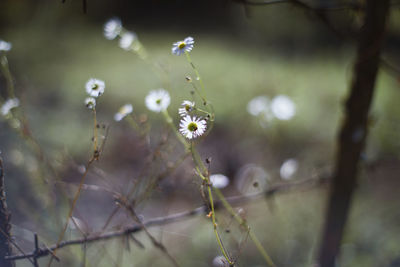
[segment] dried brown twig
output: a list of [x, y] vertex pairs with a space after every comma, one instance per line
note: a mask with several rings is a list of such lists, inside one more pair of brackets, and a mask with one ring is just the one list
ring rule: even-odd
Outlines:
[[[94, 233], [89, 235], [83, 239], [78, 239], [60, 242], [58, 245], [53, 245], [47, 248], [40, 248], [35, 251], [28, 253], [15, 255], [6, 257], [7, 260], [19, 260], [36, 257], [37, 258], [48, 256], [54, 250], [73, 245], [80, 245], [86, 243], [91, 243], [129, 235], [145, 230], [144, 227], [150, 227], [169, 224], [184, 220], [199, 215], [208, 213], [208, 206], [203, 205], [191, 210], [173, 214], [168, 216], [155, 218], [145, 221], [139, 224], [134, 225], [121, 230], [100, 234]], [[263, 192], [244, 196], [237, 196], [226, 198], [227, 201], [232, 205], [244, 204], [262, 198], [268, 198], [273, 196], [278, 193], [285, 193], [294, 190], [307, 190], [324, 184], [329, 180], [323, 176], [318, 178], [312, 178], [290, 183], [279, 184], [272, 186], [267, 190]], [[223, 206], [220, 201], [215, 201], [215, 209], [221, 209]]]
[[2, 159], [0, 157], [0, 228], [1, 232], [0, 237], [0, 266], [8, 267], [12, 267], [11, 263], [4, 260], [4, 257], [11, 254], [11, 246], [10, 233], [11, 229], [10, 218], [11, 214], [8, 210], [6, 199], [5, 189], [4, 176], [4, 172]]

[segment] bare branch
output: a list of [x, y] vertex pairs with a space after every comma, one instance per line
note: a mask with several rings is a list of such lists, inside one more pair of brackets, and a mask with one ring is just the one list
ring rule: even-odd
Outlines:
[[[168, 216], [151, 219], [140, 224], [125, 228], [121, 230], [100, 234], [93, 233], [85, 238], [60, 242], [58, 245], [54, 245], [47, 248], [40, 248], [38, 252], [25, 253], [25, 255], [20, 254], [6, 257], [7, 260], [18, 260], [35, 257], [38, 258], [49, 255], [54, 250], [73, 245], [78, 245], [86, 243], [91, 243], [129, 235], [142, 231], [146, 227], [159, 226], [173, 223], [188, 219], [195, 216], [207, 213], [208, 208], [205, 204], [195, 209], [174, 214]], [[296, 182], [280, 184], [273, 186], [269, 189], [263, 192], [250, 195], [230, 197], [225, 199], [232, 205], [244, 204], [262, 198], [268, 198], [278, 193], [285, 193], [294, 190], [307, 190], [326, 183], [329, 180], [324, 177], [319, 178], [311, 178]], [[215, 201], [215, 209], [219, 209], [224, 208], [220, 201]]]

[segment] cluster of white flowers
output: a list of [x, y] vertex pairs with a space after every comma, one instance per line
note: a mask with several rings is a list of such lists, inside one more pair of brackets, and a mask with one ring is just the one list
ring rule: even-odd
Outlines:
[[194, 39], [191, 37], [187, 37], [183, 41], [179, 41], [174, 43], [173, 42], [172, 53], [179, 56], [180, 55], [186, 52], [190, 52], [193, 48], [194, 44]]
[[128, 31], [123, 28], [121, 20], [117, 18], [112, 18], [105, 23], [104, 28], [104, 35], [107, 39], [112, 40], [116, 38], [118, 36], [120, 37], [119, 44], [120, 47], [126, 50], [130, 50], [133, 49], [134, 44], [137, 39], [137, 35], [134, 32]]
[[296, 111], [296, 107], [292, 100], [288, 96], [282, 95], [278, 95], [271, 100], [266, 96], [259, 96], [252, 99], [247, 105], [247, 111], [252, 115], [258, 117], [264, 121], [262, 122], [268, 122], [275, 118], [282, 120], [290, 120], [295, 115]]
[[[182, 118], [181, 118], [179, 131], [188, 139], [192, 139], [202, 135], [205, 131], [207, 127], [206, 121], [202, 118], [198, 118], [194, 116], [190, 116], [189, 114], [194, 108], [195, 103], [190, 101], [185, 100], [181, 105], [184, 107], [178, 109], [178, 111]], [[145, 100], [146, 107], [150, 110], [158, 113], [166, 110], [170, 104], [171, 99], [169, 93], [164, 89], [160, 88], [160, 89], [150, 91]]]
[[12, 46], [12, 44], [8, 42], [1, 40], [0, 41], [0, 52], [6, 52], [10, 50], [11, 50]]
[[11, 110], [11, 109], [15, 108], [19, 106], [19, 100], [16, 98], [12, 98], [5, 101], [6, 102], [2, 105], [1, 110], [1, 114], [4, 116], [8, 115]]
[[93, 78], [90, 78], [87, 82], [85, 86], [87, 92], [89, 96], [84, 101], [86, 106], [90, 109], [94, 109], [96, 106], [96, 98], [97, 98], [103, 94], [105, 89], [105, 82], [101, 80]]

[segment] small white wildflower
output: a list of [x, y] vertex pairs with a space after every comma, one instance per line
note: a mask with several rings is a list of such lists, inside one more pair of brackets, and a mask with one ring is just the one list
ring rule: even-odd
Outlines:
[[19, 100], [16, 98], [11, 98], [13, 99], [9, 99], [2, 105], [1, 110], [2, 115], [5, 116], [8, 114], [9, 114], [10, 110], [14, 108], [19, 106]]
[[179, 41], [174, 43], [172, 49], [172, 53], [179, 56], [180, 55], [186, 52], [190, 52], [193, 48], [194, 44], [194, 40], [192, 37], [188, 37], [183, 40], [184, 41]]
[[251, 115], [256, 116], [260, 115], [262, 113], [268, 113], [270, 101], [269, 101], [268, 97], [264, 96], [259, 96], [254, 98], [250, 101], [249, 102], [247, 106], [247, 110]]
[[288, 97], [284, 95], [278, 95], [272, 100], [271, 105], [271, 109], [276, 118], [277, 118], [281, 120], [288, 120], [292, 118], [295, 114], [296, 113], [296, 109], [295, 105], [292, 100]]
[[184, 116], [189, 115], [189, 114], [193, 109], [195, 105], [195, 103], [190, 101], [184, 100], [186, 101], [183, 101], [181, 105], [183, 107], [178, 109], [178, 112], [180, 116]]
[[114, 39], [121, 33], [122, 29], [122, 24], [119, 18], [112, 18], [105, 23], [104, 28], [104, 35], [107, 39], [112, 40]]
[[282, 179], [287, 180], [291, 179], [291, 178], [297, 170], [298, 168], [298, 161], [295, 159], [287, 159], [281, 166], [280, 171], [280, 175]]
[[90, 78], [86, 84], [86, 91], [90, 96], [94, 97], [98, 97], [102, 95], [104, 93], [105, 85], [104, 81], [93, 78]]
[[114, 116], [114, 120], [117, 121], [121, 121], [122, 119], [133, 111], [133, 108], [131, 104], [127, 104], [123, 106], [119, 109], [119, 110]]
[[189, 139], [192, 139], [202, 135], [205, 132], [207, 125], [205, 120], [201, 118], [192, 117], [188, 115], [184, 117], [183, 117], [180, 122], [180, 127], [179, 131], [180, 131], [182, 135]]
[[132, 47], [133, 42], [135, 41], [137, 37], [135, 33], [131, 32], [125, 32], [121, 37], [121, 39], [119, 41], [119, 46], [124, 49], [126, 50], [130, 50]]
[[150, 91], [148, 95], [146, 96], [145, 101], [146, 107], [150, 110], [155, 112], [159, 112], [163, 111], [167, 109], [170, 103], [170, 97], [169, 92], [161, 88], [159, 89]]
[[92, 97], [87, 97], [84, 102], [85, 102], [86, 107], [90, 109], [94, 109], [96, 105], [96, 99]]
[[218, 188], [225, 188], [229, 183], [229, 178], [226, 176], [222, 174], [214, 174], [210, 176], [210, 180], [212, 184], [213, 187]]
[[8, 51], [12, 48], [12, 44], [8, 42], [1, 40], [0, 41], [0, 52], [3, 51], [7, 52]]

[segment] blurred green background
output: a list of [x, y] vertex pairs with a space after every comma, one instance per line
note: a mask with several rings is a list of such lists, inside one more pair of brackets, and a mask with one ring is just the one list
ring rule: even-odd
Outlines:
[[[154, 143], [161, 139], [166, 129], [161, 116], [146, 110], [144, 99], [149, 91], [164, 86], [157, 73], [153, 72], [151, 63], [159, 64], [166, 71], [170, 84], [167, 89], [171, 95], [170, 113], [178, 125], [177, 109], [182, 101], [190, 98], [190, 87], [184, 76], [195, 76], [184, 57], [171, 54], [172, 43], [191, 35], [196, 40], [191, 56], [203, 77], [207, 97], [214, 105], [216, 117], [214, 129], [199, 145], [202, 156], [212, 158], [211, 172], [226, 174], [232, 183], [223, 191], [228, 195], [242, 194], [236, 185], [244, 166], [254, 164], [268, 173], [267, 186], [285, 182], [280, 175], [281, 164], [287, 159], [296, 158], [299, 167], [291, 179], [295, 181], [330, 174], [333, 168], [336, 135], [341, 122], [343, 106], [351, 80], [355, 48], [354, 42], [339, 38], [310, 13], [289, 4], [248, 7], [229, 1], [88, 1], [87, 14], [83, 14], [81, 0], [52, 1], [4, 0], [0, 3], [0, 38], [13, 44], [12, 50], [7, 55], [16, 86], [16, 93], [26, 114], [33, 134], [56, 169], [60, 180], [67, 184], [79, 182], [79, 167], [86, 162], [91, 153], [92, 115], [84, 105], [86, 80], [93, 77], [105, 80], [106, 89], [97, 106], [99, 121], [111, 126], [103, 157], [88, 177], [87, 184], [98, 184], [122, 193], [140, 171], [148, 154], [140, 137], [124, 122], [113, 122], [113, 116], [123, 104], [132, 103], [136, 115], [148, 114]], [[400, 87], [398, 78], [382, 69], [379, 73], [371, 117], [369, 139], [363, 158], [359, 187], [355, 197], [341, 252], [340, 266], [400, 266], [400, 204], [399, 200], [400, 112]], [[278, 266], [312, 266], [317, 255], [327, 193], [327, 187], [300, 192], [293, 192], [243, 206], [246, 218]], [[34, 174], [41, 164], [20, 136], [1, 119], [0, 147], [5, 164], [8, 203], [13, 214], [12, 222], [17, 240], [27, 252], [33, 249], [31, 232], [37, 232], [48, 245], [55, 242], [68, 210], [57, 189], [45, 187]], [[211, 225], [205, 217], [196, 218], [168, 226], [151, 228], [151, 232], [160, 239], [182, 266], [212, 266], [213, 259], [220, 254]], [[191, 209], [203, 204], [198, 191], [199, 182], [193, 173], [190, 158], [174, 174], [164, 179], [146, 202], [137, 208], [146, 219]], [[120, 239], [88, 246], [86, 266], [170, 266], [164, 256], [149, 243], [145, 235], [140, 234], [136, 237], [146, 245], [144, 250], [131, 243], [129, 251], [125, 241]], [[101, 228], [114, 205], [112, 195], [101, 192], [83, 191], [74, 216], [85, 222], [93, 232]], [[238, 256], [238, 266], [262, 266], [266, 265], [250, 240], [241, 242], [247, 235], [231, 222], [232, 218], [221, 211], [220, 228], [232, 230], [222, 235], [229, 248]], [[246, 112], [250, 100], [261, 94], [273, 99], [276, 95], [288, 95], [295, 105], [297, 111], [292, 119], [265, 121]], [[110, 41], [103, 37], [103, 25], [109, 18], [120, 17], [125, 28], [136, 33], [148, 52], [150, 65], [132, 53], [121, 49], [116, 40]], [[400, 14], [398, 6], [393, 6], [383, 56], [395, 65], [400, 60]], [[360, 28], [361, 12], [344, 10], [328, 13], [334, 24], [341, 32]], [[82, 246], [58, 252], [62, 261], [53, 266], [82, 266]], [[132, 223], [129, 217], [122, 214], [114, 223], [114, 229]], [[80, 237], [79, 231], [68, 229], [66, 238]], [[5, 79], [0, 75], [1, 95], [5, 94]], [[19, 261], [16, 266], [30, 266], [29, 261]], [[72, 196], [76, 186], [66, 190]], [[54, 211], [48, 202], [56, 203]], [[313, 5], [325, 3], [314, 0]]]

